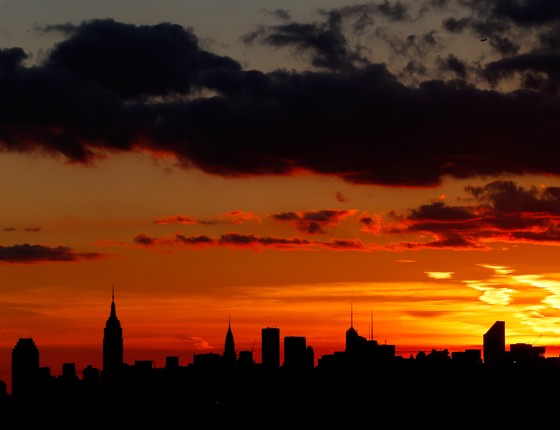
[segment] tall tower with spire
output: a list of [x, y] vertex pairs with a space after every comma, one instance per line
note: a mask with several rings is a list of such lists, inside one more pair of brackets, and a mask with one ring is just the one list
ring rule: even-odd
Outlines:
[[350, 326], [346, 332], [346, 339], [345, 352], [350, 353], [356, 353], [360, 351], [363, 347], [367, 340], [365, 337], [359, 335], [357, 331], [353, 326], [353, 307], [351, 303]]
[[108, 318], [104, 329], [103, 346], [103, 367], [102, 374], [105, 379], [110, 379], [117, 373], [124, 363], [123, 356], [123, 338], [121, 324], [117, 317], [114, 296], [114, 285], [112, 288], [112, 297], [110, 314]]
[[222, 358], [223, 360], [223, 364], [227, 367], [231, 367], [235, 366], [237, 358], [236, 354], [233, 334], [231, 328], [231, 323], [229, 318], [228, 320], [228, 329], [226, 334], [224, 350]]

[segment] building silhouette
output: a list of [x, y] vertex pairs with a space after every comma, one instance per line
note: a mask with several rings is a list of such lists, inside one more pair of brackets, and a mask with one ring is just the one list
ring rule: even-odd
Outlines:
[[122, 327], [116, 313], [116, 307], [114, 297], [114, 285], [112, 291], [112, 296], [110, 314], [106, 322], [103, 339], [103, 358], [102, 379], [110, 379], [115, 377], [124, 364], [124, 347]]
[[[521, 343], [512, 344], [507, 352], [505, 346], [505, 322], [497, 321], [483, 336], [485, 360], [481, 360], [481, 350], [469, 349], [450, 354], [447, 349], [420, 352], [407, 358], [395, 355], [395, 345], [379, 344], [373, 337], [373, 325], [368, 339], [362, 337], [354, 327], [352, 308], [344, 350], [321, 356], [314, 367], [314, 351], [305, 336], [284, 336], [284, 359], [281, 366], [280, 329], [275, 327], [262, 328], [262, 361], [258, 364], [253, 361], [253, 350], [236, 353], [233, 332], [229, 317], [222, 355], [215, 352], [195, 354], [191, 363], [181, 367], [178, 356], [167, 356], [165, 367], [159, 369], [152, 360], [136, 360], [131, 366], [123, 361], [123, 339], [121, 326], [117, 317], [113, 288], [110, 314], [106, 324], [103, 341], [103, 373], [89, 364], [83, 371], [81, 379], [74, 363], [64, 362], [61, 376], [53, 377], [48, 367], [39, 367], [39, 349], [31, 338], [20, 338], [12, 351], [12, 395], [8, 396], [0, 381], [0, 411], [4, 405], [23, 423], [29, 411], [43, 410], [42, 420], [53, 416], [52, 411], [65, 411], [57, 415], [57, 419], [64, 418], [75, 428], [75, 415], [104, 426], [117, 412], [127, 426], [132, 420], [143, 426], [149, 417], [161, 426], [172, 427], [187, 414], [202, 413], [213, 420], [223, 418], [222, 424], [245, 423], [256, 410], [268, 418], [266, 424], [292, 425], [303, 417], [310, 420], [305, 424], [316, 427], [319, 419], [332, 426], [334, 415], [344, 419], [345, 425], [355, 418], [357, 426], [363, 421], [362, 411], [371, 411], [373, 406], [379, 411], [399, 411], [398, 422], [418, 426], [420, 422], [439, 423], [443, 412], [469, 420], [471, 425], [487, 424], [488, 408], [476, 408], [475, 405], [493, 405], [497, 400], [525, 407], [531, 411], [545, 403], [544, 388], [560, 385], [560, 357], [553, 360], [544, 358], [545, 348]], [[502, 409], [491, 407], [498, 429], [503, 425]]]
[[237, 362], [237, 356], [235, 348], [235, 344], [233, 335], [231, 327], [231, 322], [228, 318], [228, 329], [227, 329], [222, 358], [224, 366], [229, 367], [234, 367]]
[[314, 365], [314, 354], [312, 346], [307, 346], [305, 336], [284, 336], [284, 360], [282, 366], [288, 369], [311, 369]]
[[275, 369], [280, 367], [280, 329], [275, 327], [267, 327], [261, 329], [262, 355], [262, 366], [265, 368]]
[[360, 352], [364, 347], [367, 341], [366, 338], [358, 334], [357, 330], [353, 327], [353, 308], [351, 304], [350, 327], [346, 330], [345, 345], [345, 352], [349, 354], [356, 354]]
[[483, 336], [483, 357], [484, 361], [487, 366], [495, 366], [504, 365], [506, 358], [505, 324], [505, 321], [496, 321]]
[[40, 364], [39, 359], [39, 350], [32, 338], [20, 338], [17, 342], [12, 351], [12, 395], [19, 396], [30, 392], [35, 389], [39, 375]]

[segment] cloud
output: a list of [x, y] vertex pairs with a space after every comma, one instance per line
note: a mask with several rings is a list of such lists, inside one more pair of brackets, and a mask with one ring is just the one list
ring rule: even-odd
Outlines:
[[249, 211], [233, 210], [221, 215], [214, 219], [208, 220], [198, 220], [186, 215], [177, 215], [160, 218], [154, 221], [155, 224], [196, 224], [213, 225], [221, 223], [232, 224], [241, 224], [247, 222], [261, 222], [261, 218]]
[[[285, 12], [276, 12], [283, 22], [248, 33], [246, 40], [310, 55], [309, 70], [245, 70], [239, 61], [204, 49], [192, 29], [173, 24], [135, 25], [105, 19], [46, 26], [43, 31], [61, 33], [64, 39], [48, 51], [43, 61], [29, 68], [25, 64], [27, 54], [20, 48], [5, 48], [0, 51], [0, 150], [47, 154], [76, 163], [92, 164], [116, 152], [137, 151], [174, 156], [181, 167], [227, 177], [297, 174], [303, 172], [334, 176], [351, 183], [415, 187], [438, 186], [444, 179], [533, 174], [560, 174], [560, 148], [556, 145], [560, 76], [557, 69], [558, 5], [543, 0], [535, 2], [460, 1], [457, 16], [446, 16], [443, 27], [399, 38], [381, 23], [410, 23], [426, 15], [397, 2], [356, 5], [319, 11], [319, 22], [295, 22]], [[494, 52], [483, 60], [462, 58], [458, 54], [440, 55], [442, 47], [438, 31], [454, 33], [469, 31], [486, 36]], [[360, 38], [385, 42], [401, 63], [401, 68], [377, 60]], [[450, 13], [449, 2], [428, 2], [424, 5]], [[518, 85], [509, 83], [514, 75], [519, 77]], [[508, 82], [508, 91], [499, 88], [502, 82]]]
[[177, 216], [169, 216], [155, 220], [154, 223], [157, 224], [196, 224], [199, 222], [187, 216], [179, 215], [175, 215]]
[[188, 237], [180, 234], [177, 234], [175, 237], [176, 242], [187, 245], [198, 246], [214, 245], [216, 243], [215, 240], [205, 235], [193, 236]]
[[433, 279], [451, 279], [451, 278], [454, 273], [455, 272], [436, 272], [430, 271], [432, 272], [424, 272], [428, 275], [427, 276]]
[[408, 249], [436, 248], [473, 249], [487, 249], [491, 243], [508, 242], [540, 243], [550, 245], [560, 245], [560, 189], [556, 187], [522, 187], [511, 181], [495, 181], [482, 186], [466, 186], [464, 190], [474, 198], [474, 203], [469, 206], [451, 206], [442, 201], [436, 201], [411, 210], [404, 218], [398, 218], [396, 223], [379, 224], [385, 233], [392, 234], [418, 233], [433, 239], [413, 242], [401, 242], [398, 246]]
[[[296, 250], [311, 249], [356, 250], [371, 252], [382, 250], [398, 252], [423, 249], [490, 250], [495, 246], [502, 248], [507, 243], [525, 243], [560, 246], [560, 188], [543, 186], [523, 187], [512, 181], [497, 180], [481, 186], [466, 185], [464, 190], [468, 197], [457, 200], [467, 203], [453, 205], [447, 202], [448, 198], [444, 195], [403, 213], [391, 211], [375, 213], [363, 212], [357, 216], [357, 210], [330, 209], [303, 211], [289, 211], [271, 214], [270, 219], [293, 226], [299, 231], [307, 235], [328, 234], [335, 237], [328, 241], [321, 241], [300, 237], [280, 237], [231, 232], [215, 237], [204, 235], [188, 235], [176, 233], [174, 237], [156, 237], [140, 234], [133, 239], [136, 244], [148, 247], [192, 246], [196, 247], [223, 246], [242, 248]], [[213, 221], [199, 224], [261, 222], [261, 217], [254, 213], [235, 210], [219, 216]], [[351, 239], [336, 237], [338, 232], [333, 228], [346, 221], [346, 228], [356, 227], [356, 234], [364, 237]], [[363, 238], [369, 239], [366, 243]]]
[[338, 202], [347, 202], [348, 200], [347, 198], [342, 192], [338, 191], [336, 192], [335, 193], [335, 197]]
[[299, 231], [311, 234], [325, 234], [324, 228], [339, 224], [343, 219], [354, 215], [357, 210], [340, 210], [326, 209], [328, 210], [292, 212], [285, 212], [271, 215], [271, 218], [277, 221], [290, 223], [296, 226]]
[[53, 247], [42, 245], [20, 244], [9, 246], [0, 246], [0, 263], [27, 263], [50, 262], [73, 262], [83, 260], [90, 260], [102, 258], [104, 254], [96, 253], [83, 253], [75, 252], [72, 248], [63, 246]]
[[134, 243], [147, 247], [170, 246], [176, 245], [194, 247], [220, 246], [258, 250], [264, 249], [283, 250], [287, 251], [294, 250], [316, 250], [320, 249], [333, 250], [370, 251], [374, 248], [366, 246], [362, 241], [358, 240], [335, 239], [328, 241], [312, 241], [302, 238], [293, 237], [291, 238], [286, 238], [266, 236], [259, 236], [251, 234], [227, 233], [221, 235], [217, 238], [212, 238], [206, 235], [192, 236], [177, 234], [173, 238], [167, 237], [160, 238], [154, 237], [150, 237], [144, 234], [137, 235], [133, 240]]
[[140, 234], [136, 236], [135, 236], [133, 240], [135, 243], [146, 246], [150, 246], [155, 244], [159, 241], [158, 240], [157, 238], [151, 237], [145, 234]]
[[[26, 227], [22, 229], [22, 231], [29, 232], [39, 232], [43, 229], [40, 227]], [[6, 232], [11, 232], [18, 231], [18, 229], [14, 227], [6, 227], [2, 230]]]
[[262, 221], [261, 217], [257, 216], [257, 215], [250, 211], [233, 210], [225, 214], [223, 218], [230, 220], [235, 224], [242, 224], [246, 222], [260, 222]]

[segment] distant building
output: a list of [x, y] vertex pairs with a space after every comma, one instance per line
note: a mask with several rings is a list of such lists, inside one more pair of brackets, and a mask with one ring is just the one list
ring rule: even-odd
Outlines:
[[235, 348], [235, 344], [230, 321], [228, 321], [228, 327], [225, 340], [224, 351], [222, 357], [224, 367], [230, 367], [230, 368], [235, 366], [237, 361], [237, 357]]
[[255, 364], [253, 356], [253, 351], [247, 350], [243, 350], [239, 352], [238, 363], [238, 367], [241, 368], [250, 368], [254, 367]]
[[111, 310], [104, 329], [103, 346], [103, 362], [102, 377], [105, 379], [109, 379], [115, 375], [120, 369], [121, 371], [124, 362], [123, 347], [123, 334], [120, 322], [117, 317], [116, 312], [116, 308], [114, 298], [114, 286], [112, 292]]
[[353, 310], [351, 307], [350, 324], [350, 328], [347, 329], [346, 333], [346, 337], [345, 352], [349, 354], [358, 354], [362, 352], [368, 340], [364, 337], [359, 335], [357, 331], [353, 326]]
[[166, 356], [165, 361], [165, 369], [168, 370], [174, 370], [179, 368], [179, 357], [177, 356]]
[[273, 327], [268, 327], [261, 330], [262, 342], [262, 366], [265, 368], [280, 368], [280, 329]]
[[40, 373], [39, 358], [39, 350], [34, 342], [32, 338], [19, 338], [12, 351], [12, 395], [17, 396], [27, 394], [34, 390]]
[[510, 351], [509, 355], [510, 361], [514, 364], [518, 366], [537, 365], [543, 363], [545, 359], [544, 354], [545, 356], [546, 348], [545, 346], [535, 346], [530, 344], [522, 343], [516, 343], [510, 345]]
[[222, 360], [222, 356], [217, 353], [209, 352], [207, 353], [200, 353], [194, 354], [192, 364], [192, 368], [203, 369], [216, 369], [221, 368]]
[[292, 369], [304, 369], [309, 367], [307, 356], [308, 350], [307, 352], [306, 338], [302, 336], [284, 336], [284, 359], [282, 367]]
[[77, 374], [75, 363], [71, 362], [72, 363], [63, 363], [62, 368], [62, 373], [59, 377], [58, 379], [63, 382], [68, 383], [76, 383], [80, 380]]
[[451, 353], [451, 361], [455, 366], [468, 367], [468, 368], [481, 366], [482, 362], [481, 349], [467, 349], [463, 351], [456, 351]]
[[505, 321], [496, 321], [483, 336], [483, 355], [484, 363], [489, 366], [499, 366], [504, 364], [506, 359], [505, 338]]
[[100, 383], [100, 373], [99, 369], [94, 367], [91, 365], [87, 365], [83, 370], [83, 377], [82, 379], [84, 383], [91, 385], [96, 385]]

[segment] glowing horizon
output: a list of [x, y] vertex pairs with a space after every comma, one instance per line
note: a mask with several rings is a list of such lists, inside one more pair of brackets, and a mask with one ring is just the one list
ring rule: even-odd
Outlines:
[[76, 353], [77, 368], [99, 364], [104, 322], [108, 316], [111, 287], [115, 286], [117, 314], [123, 326], [127, 362], [168, 353], [187, 361], [197, 351], [221, 352], [229, 318], [238, 350], [258, 350], [261, 327], [278, 326], [283, 335], [304, 335], [318, 356], [342, 349], [353, 302], [355, 329], [367, 337], [373, 312], [373, 338], [404, 351], [481, 346], [483, 333], [497, 320], [506, 321], [507, 341], [545, 344], [549, 355], [560, 349], [560, 267], [560, 178], [557, 119], [560, 94], [554, 41], [560, 17], [551, 12], [551, 0], [487, 7], [479, 2], [389, 1], [349, 4], [344, 0], [277, 3], [270, 0], [239, 5], [206, 2], [203, 8], [175, 0], [162, 0], [156, 8], [130, 7], [114, 2], [93, 5], [80, 1], [67, 8], [4, 8], [4, 46], [0, 53], [0, 197], [2, 204], [0, 235], [0, 379], [9, 379], [11, 350], [21, 336], [33, 338], [54, 373]]

